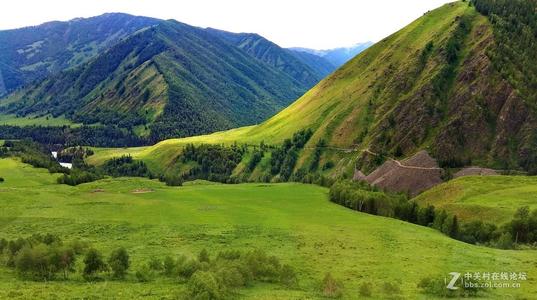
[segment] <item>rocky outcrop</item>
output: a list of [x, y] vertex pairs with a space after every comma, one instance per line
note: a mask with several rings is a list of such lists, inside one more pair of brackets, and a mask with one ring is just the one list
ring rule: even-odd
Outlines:
[[[396, 160], [391, 159], [387, 161], [367, 176], [365, 177], [365, 181], [374, 186], [393, 192], [404, 192], [414, 196], [443, 182], [442, 179], [443, 170], [438, 165], [435, 159], [430, 156], [426, 151], [420, 151], [413, 156], [400, 162]], [[358, 177], [355, 171], [355, 178]]]
[[496, 170], [486, 168], [476, 167], [469, 167], [461, 170], [454, 174], [453, 177], [456, 178], [467, 176], [492, 176], [499, 175]]

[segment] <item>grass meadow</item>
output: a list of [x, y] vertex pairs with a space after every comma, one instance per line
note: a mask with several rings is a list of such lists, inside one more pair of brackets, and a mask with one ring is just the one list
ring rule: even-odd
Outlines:
[[415, 199], [421, 205], [426, 205], [431, 204], [438, 208], [442, 208], [460, 217], [465, 220], [479, 220], [500, 224], [511, 220], [518, 207], [529, 206], [531, 210], [537, 209], [537, 177], [525, 176], [471, 176], [458, 178], [445, 183], [425, 192]]
[[[232, 249], [243, 250], [262, 249], [294, 267], [299, 276], [299, 287], [291, 289], [267, 283], [257, 284], [239, 291], [240, 297], [246, 299], [322, 299], [318, 286], [321, 279], [328, 272], [344, 283], [344, 299], [359, 299], [359, 286], [364, 282], [372, 285], [372, 298], [432, 299], [420, 292], [416, 284], [425, 277], [444, 278], [449, 272], [502, 271], [527, 272], [529, 278], [520, 289], [500, 289], [488, 291], [483, 297], [493, 299], [530, 298], [537, 293], [537, 286], [532, 275], [537, 274], [537, 262], [533, 251], [507, 251], [466, 244], [449, 238], [432, 229], [418, 226], [392, 219], [358, 213], [329, 202], [326, 188], [316, 186], [290, 183], [222, 185], [200, 181], [187, 183], [182, 187], [168, 187], [156, 181], [133, 178], [107, 179], [74, 187], [55, 184], [57, 176], [11, 159], [0, 159], [0, 174], [5, 180], [0, 186], [0, 237], [11, 239], [39, 232], [57, 234], [66, 241], [78, 239], [88, 242], [108, 255], [112, 249], [121, 246], [127, 248], [133, 262], [129, 275], [123, 281], [107, 280], [90, 283], [84, 281], [80, 275], [74, 274], [66, 281], [39, 282], [22, 280], [10, 269], [0, 266], [0, 298], [37, 299], [41, 298], [136, 299], [173, 299], [179, 297], [186, 286], [179, 281], [157, 276], [150, 282], [138, 283], [133, 275], [133, 270], [155, 257], [186, 255], [194, 256], [205, 247], [213, 256], [220, 250]], [[387, 282], [399, 287], [397, 292], [383, 288]], [[83, 267], [79, 258], [77, 269]]]

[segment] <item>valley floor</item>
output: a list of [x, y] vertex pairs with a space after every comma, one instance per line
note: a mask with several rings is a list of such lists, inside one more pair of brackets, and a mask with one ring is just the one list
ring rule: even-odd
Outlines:
[[[125, 281], [106, 281], [87, 283], [78, 275], [72, 275], [69, 281], [37, 282], [20, 280], [12, 270], [0, 266], [0, 299], [76, 298], [107, 299], [172, 299], [181, 295], [185, 285], [163, 277], [147, 283], [137, 283], [132, 271], [153, 257], [176, 256], [180, 254], [194, 256], [203, 248], [209, 249], [212, 255], [220, 250], [231, 249], [249, 250], [259, 248], [293, 266], [298, 271], [299, 287], [293, 290], [270, 284], [258, 284], [240, 291], [241, 297], [249, 299], [311, 299], [322, 298], [318, 289], [319, 282], [328, 271], [344, 283], [344, 299], [359, 299], [359, 285], [365, 282], [373, 285], [372, 298], [432, 299], [420, 292], [416, 285], [424, 278], [449, 278], [448, 272], [526, 272], [529, 278], [516, 289], [492, 289], [481, 296], [487, 299], [530, 299], [537, 294], [537, 264], [535, 251], [508, 251], [470, 245], [449, 238], [432, 229], [418, 226], [392, 219], [368, 215], [349, 210], [328, 201], [328, 190], [318, 186], [289, 183], [281, 184], [250, 184], [226, 185], [195, 182], [176, 188], [168, 187], [156, 181], [135, 178], [107, 179], [74, 187], [55, 184], [56, 176], [11, 159], [0, 159], [0, 174], [5, 180], [0, 186], [0, 238], [13, 239], [39, 232], [57, 234], [65, 240], [78, 239], [90, 242], [107, 255], [114, 248], [122, 246], [128, 250], [134, 263]], [[384, 288], [386, 283], [392, 283], [401, 289], [397, 296]], [[76, 268], [83, 268], [80, 260]]]

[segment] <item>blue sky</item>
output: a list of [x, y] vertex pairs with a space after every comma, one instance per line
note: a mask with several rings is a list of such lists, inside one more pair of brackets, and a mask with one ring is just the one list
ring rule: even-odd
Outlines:
[[256, 32], [284, 47], [306, 47], [320, 49], [348, 46], [360, 42], [371, 41], [375, 42], [403, 27], [426, 12], [450, 1], [441, 0], [284, 0], [150, 0], [37, 0], [16, 0], [3, 2], [0, 11], [0, 30], [40, 24], [52, 20], [67, 20], [77, 17], [89, 17], [108, 12], [120, 12], [166, 19], [174, 19], [193, 25], [204, 27], [211, 27], [236, 32]]

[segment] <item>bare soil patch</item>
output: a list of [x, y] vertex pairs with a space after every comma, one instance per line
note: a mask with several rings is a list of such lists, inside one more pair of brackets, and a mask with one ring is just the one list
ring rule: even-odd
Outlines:
[[152, 189], [140, 188], [142, 189], [136, 189], [131, 191], [131, 193], [136, 194], [141, 194], [154, 192], [154, 190]]

